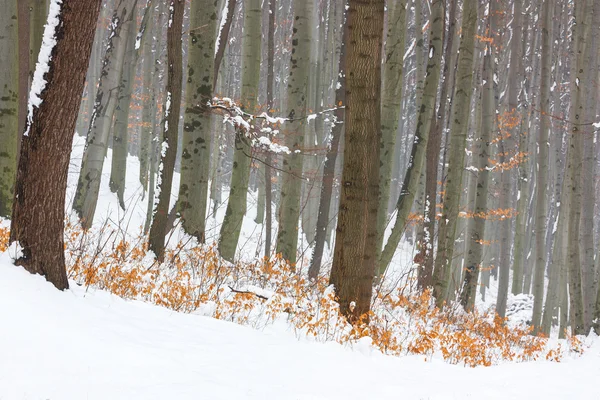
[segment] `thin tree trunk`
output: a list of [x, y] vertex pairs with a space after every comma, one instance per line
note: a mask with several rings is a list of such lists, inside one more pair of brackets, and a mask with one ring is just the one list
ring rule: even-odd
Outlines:
[[112, 192], [117, 194], [119, 204], [124, 211], [125, 209], [124, 196], [128, 149], [128, 135], [129, 113], [133, 87], [133, 80], [135, 79], [136, 53], [136, 41], [137, 33], [134, 28], [137, 20], [137, 6], [132, 9], [132, 25], [129, 30], [126, 40], [126, 49], [120, 83], [117, 96], [117, 105], [115, 111], [114, 123], [112, 141], [112, 148], [111, 171], [109, 182], [109, 187]]
[[344, 129], [345, 111], [342, 107], [346, 101], [346, 48], [349, 34], [346, 22], [346, 10], [343, 10], [343, 28], [338, 65], [338, 77], [335, 98], [335, 103], [337, 108], [334, 113], [334, 118], [331, 141], [327, 154], [323, 170], [323, 183], [321, 188], [315, 240], [315, 244], [308, 273], [310, 279], [316, 279], [320, 272], [328, 228], [330, 224], [330, 212], [333, 194], [333, 185], [335, 177], [335, 168], [340, 148], [340, 142]]
[[[533, 333], [537, 334], [541, 322], [544, 291], [544, 277], [547, 263], [546, 254], [546, 242], [548, 199], [548, 174], [549, 152], [550, 111], [550, 86], [552, 51], [553, 23], [553, 4], [546, 0], [542, 6], [542, 11], [541, 88], [540, 101], [541, 117], [541, 125], [538, 135], [538, 140], [536, 196], [536, 215], [535, 230], [536, 252], [533, 286], [534, 301], [532, 323], [534, 329]], [[552, 295], [553, 297], [557, 288], [555, 284]], [[548, 329], [550, 320], [545, 322]], [[550, 296], [550, 282], [549, 284], [548, 296]], [[545, 311], [548, 312], [548, 304]]]
[[[18, 242], [22, 249], [22, 255], [14, 262], [30, 272], [42, 275], [57, 288], [61, 290], [68, 288], [64, 254], [64, 217], [68, 170], [73, 137], [94, 37], [95, 27], [101, 4], [101, 0], [63, 0], [62, 3], [52, 2], [47, 33], [53, 33], [45, 39], [57, 38], [51, 52], [52, 56], [48, 61], [48, 71], [44, 74], [40, 68], [35, 77], [46, 82], [45, 87], [38, 95], [41, 102], [30, 108], [26, 133], [23, 137], [18, 169], [10, 237], [10, 242]], [[52, 45], [47, 41], [46, 46]]]
[[455, 32], [457, 0], [451, 0], [449, 12], [449, 26], [447, 31], [448, 35], [444, 52], [444, 66], [442, 76], [443, 81], [441, 90], [439, 110], [435, 122], [430, 128], [430, 136], [427, 144], [426, 155], [425, 207], [423, 228], [424, 238], [419, 265], [419, 284], [421, 288], [433, 287], [434, 254], [435, 255], [433, 244], [434, 243], [437, 209], [438, 168], [442, 137], [446, 119], [446, 113], [450, 106], [448, 99], [448, 91], [450, 87], [450, 68], [454, 66], [456, 53], [453, 48]]
[[430, 129], [435, 113], [435, 109], [443, 49], [444, 23], [445, 18], [444, 1], [440, 0], [433, 0], [431, 6], [431, 10], [428, 57], [423, 95], [417, 118], [414, 140], [411, 151], [409, 165], [404, 178], [400, 195], [396, 206], [397, 216], [391, 233], [378, 261], [378, 275], [382, 275], [391, 261], [407, 224], [407, 219], [412, 207], [415, 195], [418, 188], [419, 180], [425, 161], [425, 155]]
[[[221, 226], [218, 248], [221, 256], [226, 260], [233, 262], [247, 206], [248, 182], [252, 157], [251, 145], [243, 133], [237, 131], [235, 138], [234, 156], [229, 198], [224, 220]], [[244, 19], [242, 45], [242, 65], [241, 92], [240, 103], [248, 113], [256, 113], [258, 106], [258, 89], [260, 74], [261, 46], [261, 0], [247, 0], [244, 5]]]
[[[475, 215], [487, 212], [488, 206], [489, 167], [488, 162], [490, 152], [489, 148], [494, 126], [495, 111], [494, 106], [493, 79], [491, 46], [483, 57], [483, 69], [482, 78], [484, 82], [482, 92], [481, 129], [475, 140], [474, 156], [476, 157], [477, 179], [474, 211]], [[486, 219], [475, 216], [470, 223], [471, 227], [467, 239], [465, 265], [465, 271], [462, 290], [460, 298], [461, 304], [466, 310], [471, 311], [474, 307], [479, 274], [482, 267]]]
[[118, 91], [124, 62], [124, 58], [129, 30], [133, 28], [133, 13], [138, 0], [118, 0], [111, 22], [109, 38], [104, 58], [96, 97], [94, 110], [91, 119], [86, 141], [77, 188], [73, 204], [73, 208], [78, 214], [84, 229], [89, 229], [93, 223], [99, 192], [104, 161], [106, 154], [110, 130], [118, 99]]
[[[268, 34], [267, 39], [267, 106], [270, 113], [274, 108], [274, 95], [273, 91], [274, 77], [274, 52], [275, 44], [274, 40], [275, 26], [275, 17], [277, 9], [277, 0], [269, 0]], [[269, 258], [271, 253], [272, 231], [272, 173], [271, 166], [273, 159], [270, 152], [267, 152], [266, 156], [264, 169], [265, 173], [265, 209], [266, 213], [265, 220], [265, 250], [264, 257]]]
[[451, 276], [451, 269], [456, 230], [464, 167], [464, 159], [470, 109], [473, 80], [473, 58], [477, 16], [477, 0], [465, 0], [463, 7], [462, 32], [459, 51], [456, 87], [452, 106], [452, 125], [450, 139], [450, 148], [442, 213], [439, 227], [438, 246], [434, 272], [434, 293], [438, 307], [443, 304]]
[[[226, 19], [221, 23], [220, 30], [218, 34], [218, 38], [219, 42], [215, 54], [213, 68], [213, 88], [215, 88], [219, 74], [219, 72], [222, 61], [229, 39], [229, 35], [232, 23], [237, 0], [225, 0], [226, 3], [224, 9], [222, 18]], [[207, 0], [209, 4], [211, 2]]]
[[399, 120], [402, 112], [403, 60], [405, 45], [406, 17], [406, 0], [387, 0], [387, 29], [382, 88], [382, 98], [381, 125], [382, 137], [380, 163], [380, 193], [378, 221], [377, 257], [379, 257], [383, 245], [385, 229], [388, 221], [387, 205], [389, 201], [393, 162], [395, 154], [396, 142]]
[[167, 70], [168, 74], [166, 91], [165, 110], [164, 135], [161, 148], [160, 175], [157, 186], [158, 196], [158, 201], [155, 207], [154, 216], [149, 234], [149, 249], [154, 252], [156, 259], [161, 262], [164, 258], [165, 246], [165, 236], [171, 193], [171, 189], [177, 151], [177, 144], [182, 92], [182, 31], [185, 0], [171, 0], [167, 36]]
[[313, 0], [293, 1], [293, 12], [294, 18], [292, 39], [291, 62], [288, 83], [287, 100], [285, 116], [289, 118], [300, 118], [286, 123], [282, 128], [282, 132], [285, 136], [285, 144], [292, 153], [283, 156], [283, 170], [279, 216], [279, 229], [277, 237], [277, 253], [281, 253], [283, 258], [295, 265], [297, 255], [298, 227], [300, 212], [301, 179], [303, 159], [301, 154], [295, 152], [300, 151], [304, 145], [304, 133], [306, 121], [303, 117], [307, 115], [308, 107], [307, 90], [309, 78], [311, 38], [310, 21], [314, 4]]

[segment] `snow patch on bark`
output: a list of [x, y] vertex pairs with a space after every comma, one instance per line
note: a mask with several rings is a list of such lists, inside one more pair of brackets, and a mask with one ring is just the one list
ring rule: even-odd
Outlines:
[[45, 74], [49, 71], [52, 52], [57, 42], [55, 34], [57, 26], [60, 22], [60, 17], [62, 0], [51, 0], [48, 16], [48, 20], [45, 26], [42, 43], [39, 54], [31, 86], [28, 102], [28, 107], [27, 126], [23, 136], [28, 136], [33, 117], [33, 113], [34, 107], [39, 108], [42, 102], [41, 95], [45, 88], [47, 83], [45, 79]]

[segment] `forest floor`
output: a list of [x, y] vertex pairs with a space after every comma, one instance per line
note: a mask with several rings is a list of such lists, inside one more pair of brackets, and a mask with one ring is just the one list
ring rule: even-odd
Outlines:
[[404, 399], [597, 399], [597, 378], [600, 374], [600, 341], [596, 339], [581, 357], [560, 362], [540, 361], [475, 368], [451, 365], [437, 359], [425, 362], [421, 356], [392, 357], [383, 355], [369, 347], [356, 346], [351, 348], [334, 343], [320, 344], [298, 339], [282, 325], [270, 326], [261, 331], [203, 316], [179, 313], [138, 301], [127, 301], [103, 291], [83, 288], [72, 282], [69, 291], [59, 292], [40, 276], [32, 276], [22, 269], [12, 266], [7, 253], [0, 255], [0, 353], [0, 399], [19, 399], [69, 400], [94, 399], [259, 399], [263, 400]]
[[[319, 343], [295, 332], [290, 325], [280, 321], [255, 329], [201, 315], [181, 313], [140, 301], [126, 300], [102, 290], [80, 286], [73, 280], [68, 291], [58, 292], [41, 277], [32, 275], [12, 265], [10, 251], [0, 254], [0, 381], [0, 400], [25, 399], [55, 400], [84, 399], [259, 399], [263, 400], [398, 399], [598, 399], [595, 378], [600, 375], [600, 340], [594, 337], [584, 339], [585, 354], [569, 354], [559, 363], [544, 360], [519, 363], [508, 362], [493, 366], [473, 368], [449, 364], [438, 356], [408, 355], [399, 357], [385, 356], [365, 341], [342, 344], [333, 342]], [[137, 180], [139, 165], [137, 158], [129, 157], [125, 200], [127, 212], [120, 210], [115, 196], [108, 188], [111, 154], [110, 149], [105, 165], [95, 226], [109, 225], [134, 238], [145, 218], [147, 198]], [[245, 218], [238, 251], [242, 259], [253, 260], [261, 248], [262, 226], [253, 222], [252, 193], [248, 214]], [[69, 179], [68, 199], [73, 197], [84, 139], [76, 137]], [[511, 321], [526, 321], [531, 313], [528, 299], [510, 297]], [[393, 262], [393, 269], [401, 275], [410, 267], [412, 247], [404, 242]], [[208, 242], [216, 240], [227, 199], [225, 194], [216, 218], [208, 218]], [[485, 301], [478, 304], [479, 309], [493, 308], [495, 281]], [[171, 242], [181, 240], [176, 229]], [[300, 240], [300, 248], [308, 245]]]

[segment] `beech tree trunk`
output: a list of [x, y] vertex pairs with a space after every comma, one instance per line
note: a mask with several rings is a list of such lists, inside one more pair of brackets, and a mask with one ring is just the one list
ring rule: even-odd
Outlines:
[[64, 254], [64, 216], [68, 169], [77, 115], [81, 101], [101, 0], [63, 0], [58, 11], [58, 23], [53, 34], [58, 43], [52, 48], [49, 70], [43, 77], [46, 82], [45, 88], [40, 95], [42, 101], [39, 107], [34, 107], [27, 129], [27, 134], [23, 136], [17, 175], [11, 225], [10, 242], [18, 242], [22, 249], [22, 255], [14, 263], [22, 266], [29, 272], [42, 275], [60, 290], [68, 288]]
[[308, 100], [307, 91], [309, 79], [311, 40], [310, 21], [314, 4], [313, 0], [293, 1], [293, 12], [294, 18], [292, 40], [291, 62], [289, 72], [287, 92], [287, 100], [285, 116], [296, 120], [285, 123], [281, 130], [285, 137], [285, 143], [291, 153], [283, 156], [283, 169], [279, 215], [279, 226], [276, 251], [292, 264], [296, 264], [300, 208], [300, 204], [303, 155], [295, 153], [304, 147], [304, 133], [308, 108]]
[[0, 217], [9, 217], [11, 213], [13, 197], [13, 189], [16, 175], [17, 163], [17, 157], [19, 117], [19, 69], [17, 0], [10, 0], [3, 3], [3, 9], [0, 15], [0, 56], [2, 61], [0, 71], [0, 142], [2, 147], [0, 153]]
[[477, 0], [465, 0], [463, 7], [462, 30], [459, 51], [456, 87], [452, 107], [452, 119], [447, 176], [444, 187], [445, 191], [443, 203], [442, 215], [439, 226], [438, 247], [434, 272], [434, 294], [436, 298], [437, 305], [441, 306], [445, 300], [452, 272], [452, 262], [462, 185], [465, 150], [468, 128], [473, 80], [473, 61], [474, 45], [477, 23]]
[[113, 15], [110, 28], [109, 41], [107, 45], [99, 81], [93, 114], [91, 118], [84, 151], [78, 183], [73, 205], [74, 210], [78, 213], [84, 229], [88, 229], [92, 226], [99, 194], [102, 172], [107, 149], [110, 130], [118, 98], [118, 89], [121, 79], [128, 34], [130, 29], [134, 29], [132, 16], [138, 0], [118, 0]]
[[422, 100], [418, 113], [414, 141], [412, 146], [408, 168], [403, 181], [400, 195], [396, 205], [397, 215], [392, 231], [378, 261], [378, 275], [382, 275], [391, 261], [406, 227], [408, 219], [419, 184], [421, 173], [425, 163], [425, 157], [431, 124], [434, 119], [441, 66], [443, 47], [445, 13], [443, 0], [433, 0], [431, 6], [428, 58]]
[[155, 207], [153, 219], [149, 234], [149, 249], [154, 252], [156, 259], [160, 262], [164, 260], [166, 226], [171, 196], [171, 190], [177, 150], [178, 129], [179, 125], [182, 91], [182, 37], [183, 17], [185, 5], [185, 0], [170, 0], [170, 11], [167, 34], [167, 73], [168, 71], [165, 105], [165, 116], [159, 173], [159, 179], [157, 185], [158, 201]]

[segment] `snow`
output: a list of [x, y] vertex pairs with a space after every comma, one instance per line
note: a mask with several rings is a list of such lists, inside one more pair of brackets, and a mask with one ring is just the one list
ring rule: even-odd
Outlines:
[[[137, 301], [127, 301], [102, 291], [78, 286], [72, 281], [70, 291], [60, 292], [42, 279], [11, 265], [16, 248], [0, 254], [0, 302], [6, 306], [0, 308], [0, 398], [5, 399], [185, 399], [271, 399], [275, 400], [398, 399], [502, 399], [543, 398], [547, 400], [596, 398], [595, 378], [600, 372], [600, 341], [595, 338], [586, 339], [592, 346], [579, 358], [566, 357], [561, 363], [541, 361], [473, 369], [446, 363], [436, 356], [425, 362], [423, 356], [383, 356], [365, 339], [352, 347], [331, 343], [317, 343], [296, 335], [283, 320], [258, 330], [196, 314], [183, 314]], [[146, 204], [138, 179], [139, 163], [136, 157], [128, 157], [125, 195], [127, 211], [119, 209], [117, 195], [111, 193], [108, 185], [112, 152], [108, 149], [94, 225], [99, 227], [106, 221], [112, 227], [129, 225], [133, 232], [145, 222]], [[264, 240], [262, 225], [255, 223], [256, 193], [248, 192], [249, 210], [243, 220], [237, 254], [240, 259], [254, 259]], [[391, 263], [388, 274], [407, 275], [411, 269], [416, 246], [402, 240]], [[85, 139], [76, 135], [71, 159], [67, 199], [72, 200]], [[531, 316], [530, 299], [509, 294], [508, 309], [517, 319], [526, 320]], [[226, 204], [218, 208], [216, 218], [207, 217], [207, 243], [217, 240]], [[493, 278], [484, 303], [477, 299], [478, 309], [488, 309], [495, 304], [498, 283]], [[179, 174], [174, 173], [171, 207], [177, 198]], [[306, 238], [299, 230], [299, 251], [307, 248]], [[298, 263], [299, 270], [307, 270], [306, 261], [302, 257]], [[324, 261], [330, 263], [331, 250], [326, 248]], [[391, 233], [393, 218], [386, 228], [386, 237]], [[170, 241], [181, 240], [176, 231]]]
[[59, 292], [42, 278], [11, 265], [7, 254], [0, 254], [0, 265], [0, 315], [4, 327], [0, 332], [0, 392], [5, 399], [114, 399], [215, 399], [340, 400], [373, 398], [381, 399], [433, 399], [521, 399], [525, 398], [572, 399], [594, 398], [597, 390], [595, 380], [600, 372], [600, 341], [596, 341], [581, 358], [555, 363], [544, 361], [473, 369], [446, 364], [436, 359], [426, 362], [419, 355], [396, 358], [370, 351], [367, 341], [358, 344], [354, 349], [335, 344], [322, 344], [299, 341], [281, 326], [273, 326], [261, 331], [197, 315], [178, 313], [137, 301], [126, 301], [102, 291], [80, 287], [73, 283], [69, 291]]
[[48, 20], [45, 26], [42, 42], [31, 86], [28, 103], [27, 126], [23, 136], [28, 136], [29, 130], [32, 123], [34, 107], [39, 108], [42, 102], [40, 97], [46, 86], [45, 74], [50, 70], [51, 54], [57, 42], [55, 36], [56, 28], [60, 22], [59, 15], [60, 17], [62, 0], [52, 0], [49, 7]]
[[225, 0], [224, 7], [221, 18], [220, 27], [219, 25], [218, 33], [215, 44], [215, 55], [218, 53], [220, 46], [221, 37], [224, 26], [227, 19], [228, 15], [229, 0]]

